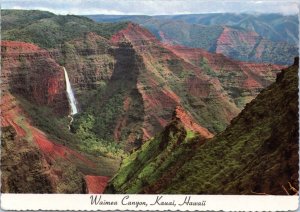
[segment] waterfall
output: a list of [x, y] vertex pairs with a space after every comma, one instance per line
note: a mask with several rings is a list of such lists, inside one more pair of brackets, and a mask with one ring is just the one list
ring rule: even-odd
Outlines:
[[78, 112], [78, 110], [76, 106], [76, 100], [70, 83], [67, 71], [66, 71], [65, 67], [63, 67], [65, 76], [66, 84], [66, 89], [69, 102], [71, 109], [71, 115], [77, 114]]

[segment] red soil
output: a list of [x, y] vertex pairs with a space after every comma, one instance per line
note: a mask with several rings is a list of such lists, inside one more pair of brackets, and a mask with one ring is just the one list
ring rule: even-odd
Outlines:
[[[46, 157], [46, 158], [56, 160], [54, 159], [63, 158], [69, 160], [74, 159], [78, 159], [86, 165], [91, 167], [95, 167], [95, 164], [77, 152], [68, 148], [68, 147], [58, 144], [48, 139], [46, 135], [41, 131], [30, 124], [31, 121], [26, 117], [22, 117], [26, 115], [26, 114], [18, 104], [12, 95], [6, 93], [1, 99], [1, 103], [0, 107], [1, 111], [1, 126], [11, 126], [17, 131], [17, 136], [22, 137], [32, 137], [33, 141], [37, 144], [39, 148]], [[18, 124], [18, 119], [19, 121], [22, 124]]]
[[149, 140], [147, 139], [151, 138], [151, 136], [149, 132], [143, 127], [142, 129], [143, 135], [143, 140]]
[[24, 129], [17, 125], [14, 121], [10, 120], [8, 120], [9, 124], [16, 130], [17, 135], [21, 137], [25, 136], [26, 133]]
[[277, 72], [286, 67], [285, 66], [273, 64], [261, 63], [255, 63], [247, 62], [235, 61], [221, 54], [216, 54], [210, 53], [204, 50], [196, 48], [190, 48], [182, 46], [176, 46], [164, 45], [164, 47], [171, 51], [179, 57], [183, 58], [187, 62], [191, 64], [200, 64], [202, 58], [206, 58], [208, 65], [216, 72], [220, 72], [221, 70], [231, 72], [238, 72], [244, 76], [240, 78], [244, 80], [237, 79], [237, 81], [240, 80], [239, 86], [248, 89], [263, 88], [265, 87], [261, 79], [266, 78], [265, 76], [271, 76], [275, 77]]
[[49, 103], [53, 101], [54, 100], [54, 96], [58, 94], [59, 93], [61, 88], [60, 89], [60, 84], [58, 83], [60, 83], [57, 78], [59, 77], [56, 76], [54, 77], [50, 77], [47, 79], [48, 91], [48, 97], [47, 101], [49, 101], [46, 103]]
[[193, 120], [192, 116], [187, 113], [182, 107], [178, 106], [177, 105], [175, 112], [175, 114], [176, 118], [180, 119], [184, 126], [188, 129], [199, 133], [202, 137], [207, 138], [212, 138], [214, 135], [205, 128], [199, 125]]
[[24, 137], [26, 134], [25, 130], [20, 126], [17, 124], [17, 120], [22, 118], [18, 114], [20, 110], [21, 110], [16, 103], [14, 99], [11, 95], [5, 95], [1, 97], [1, 103], [0, 107], [1, 111], [1, 125], [2, 127], [11, 126], [16, 130], [17, 136], [22, 137]]
[[116, 43], [128, 40], [134, 45], [142, 45], [146, 42], [144, 41], [158, 42], [158, 41], [155, 36], [146, 29], [141, 27], [137, 24], [131, 23], [130, 22], [126, 28], [118, 32], [112, 36], [110, 40], [113, 44], [118, 44]]
[[34, 140], [38, 145], [40, 149], [44, 154], [52, 159], [56, 159], [60, 157], [62, 158], [69, 159], [73, 156], [78, 159], [85, 163], [87, 166], [94, 167], [96, 166], [93, 162], [87, 159], [83, 156], [75, 151], [70, 149], [67, 147], [60, 144], [58, 144], [48, 139], [45, 134], [41, 131], [33, 127], [31, 127], [32, 132]]
[[5, 48], [5, 53], [25, 53], [25, 52], [29, 53], [29, 52], [33, 53], [42, 50], [39, 47], [33, 44], [24, 42], [14, 41], [2, 41], [0, 46]]
[[47, 50], [42, 49], [35, 45], [30, 43], [11, 41], [1, 41], [1, 47], [2, 53], [1, 57], [2, 61], [1, 78], [1, 91], [12, 90], [19, 94], [24, 96], [39, 105], [46, 105], [53, 108], [54, 112], [60, 115], [66, 115], [69, 109], [68, 102], [65, 92], [65, 82], [63, 68], [57, 63], [55, 61]]
[[107, 185], [108, 181], [110, 178], [106, 176], [95, 176], [87, 175], [86, 174], [85, 179], [87, 186], [87, 193], [92, 194], [100, 194], [104, 192], [105, 188]]
[[221, 53], [226, 52], [228, 48], [235, 48], [238, 44], [239, 46], [239, 42], [249, 46], [249, 48], [252, 47], [254, 47], [256, 43], [259, 36], [256, 32], [252, 31], [253, 32], [240, 32], [242, 31], [231, 29], [233, 28], [224, 27], [224, 29], [217, 41], [217, 46], [216, 51], [217, 53]]
[[[202, 49], [170, 45], [159, 41], [147, 30], [135, 24], [129, 24], [127, 28], [118, 32], [112, 37], [111, 42], [116, 44], [122, 41], [130, 42], [135, 50], [142, 58], [147, 72], [141, 71], [137, 84], [137, 88], [143, 99], [145, 116], [142, 130], [144, 139], [152, 136], [163, 127], [171, 120], [171, 116], [170, 111], [173, 111], [177, 105], [182, 105], [180, 96], [172, 91], [168, 84], [168, 79], [171, 78], [186, 86], [187, 93], [197, 99], [218, 99], [224, 106], [221, 113], [227, 122], [237, 115], [240, 110], [231, 100], [227, 89], [232, 87], [243, 88], [254, 96], [258, 89], [264, 88], [275, 76], [276, 72], [271, 71], [282, 69], [276, 65], [248, 63], [235, 61], [221, 54], [210, 53]], [[234, 40], [235, 36], [250, 46], [255, 44], [257, 33], [244, 33], [236, 34], [234, 30], [224, 27], [224, 31], [220, 37], [220, 42], [225, 49], [228, 45], [235, 45]], [[191, 119], [191, 115], [187, 114], [183, 110], [178, 114], [188, 129], [198, 132], [208, 138], [213, 136], [207, 129], [201, 126]], [[173, 69], [167, 61], [178, 61], [182, 67], [182, 71], [191, 72], [194, 74], [189, 77], [178, 77], [181, 70]], [[230, 73], [235, 77], [230, 80], [223, 81]], [[162, 39], [167, 39], [163, 33], [160, 33]], [[205, 62], [210, 71], [206, 70], [205, 64], [201, 64]], [[210, 72], [215, 72], [215, 76], [207, 72]], [[118, 122], [118, 129], [121, 124], [123, 122]], [[200, 101], [199, 104], [205, 104]]]

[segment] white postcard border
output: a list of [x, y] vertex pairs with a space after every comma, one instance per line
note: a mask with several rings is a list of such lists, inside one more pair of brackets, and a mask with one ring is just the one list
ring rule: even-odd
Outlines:
[[[297, 211], [299, 201], [298, 196], [264, 195], [158, 195], [147, 195], [93, 194], [1, 194], [1, 209], [6, 210], [63, 210], [82, 211], [86, 210], [91, 211], [125, 210], [134, 211], [167, 211], [165, 210], [174, 211], [244, 211]], [[145, 202], [146, 206], [136, 202]], [[170, 203], [167, 205], [163, 205], [163, 203]]]

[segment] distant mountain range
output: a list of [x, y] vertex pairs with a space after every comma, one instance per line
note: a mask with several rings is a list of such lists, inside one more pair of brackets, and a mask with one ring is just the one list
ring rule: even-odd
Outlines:
[[232, 58], [245, 61], [266, 62], [281, 64], [292, 64], [292, 58], [298, 54], [298, 20], [297, 16], [285, 16], [278, 14], [257, 15], [241, 14], [237, 15], [233, 14], [219, 14], [180, 15], [168, 16], [118, 16], [94, 15], [86, 16], [98, 22], [110, 22], [131, 21], [140, 24], [148, 29], [160, 40], [166, 43], [178, 44], [190, 47], [201, 48], [205, 49], [211, 52], [221, 53]]
[[218, 25], [222, 26], [223, 25], [239, 28], [247, 29], [247, 30], [255, 32], [261, 36], [266, 38], [272, 41], [282, 41], [298, 45], [299, 40], [298, 35], [299, 30], [298, 29], [299, 21], [297, 15], [287, 15], [289, 16], [278, 14], [257, 14], [257, 15], [241, 13], [242, 14], [224, 13], [212, 13], [208, 14], [199, 14], [177, 15], [149, 16], [141, 16], [109, 15], [88, 15], [88, 17], [98, 22], [110, 22], [131, 21], [143, 24], [147, 22], [151, 22], [155, 20], [161, 20], [169, 21], [171, 20], [184, 22], [190, 24], [198, 24], [207, 26]]

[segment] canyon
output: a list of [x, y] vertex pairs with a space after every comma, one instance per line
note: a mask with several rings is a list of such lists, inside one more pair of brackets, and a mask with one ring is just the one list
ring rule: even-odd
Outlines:
[[[264, 89], [274, 82], [278, 73], [288, 66], [268, 63], [242, 62], [232, 59], [220, 53], [213, 53], [203, 49], [170, 44], [160, 41], [148, 30], [135, 23], [97, 23], [87, 18], [72, 15], [58, 16], [51, 13], [39, 11], [4, 11], [3, 20], [3, 40], [1, 44], [1, 82], [1, 127], [3, 131], [3, 150], [1, 159], [4, 166], [2, 177], [3, 192], [22, 193], [103, 193], [106, 186], [111, 181], [107, 191], [114, 192], [118, 191], [118, 177], [110, 181], [117, 171], [121, 163], [131, 164], [131, 159], [148, 148], [154, 148], [160, 158], [166, 158], [171, 151], [180, 158], [177, 163], [169, 165], [175, 167], [173, 171], [164, 175], [155, 185], [144, 187], [140, 190], [131, 190], [128, 185], [129, 192], [138, 192], [151, 193], [162, 190], [159, 185], [165, 183], [172, 174], [198, 153], [193, 150], [222, 133], [245, 107]], [[14, 177], [21, 173], [33, 177], [18, 179]], [[156, 155], [148, 155], [147, 160], [143, 157], [141, 165], [148, 160]], [[27, 23], [22, 22], [25, 13], [29, 19]], [[149, 165], [146, 173], [153, 171], [153, 166]], [[138, 160], [132, 165], [134, 171]], [[225, 36], [219, 42], [226, 42]], [[50, 32], [56, 36], [49, 37]], [[71, 126], [70, 121], [69, 115], [72, 115]], [[16, 161], [15, 165], [11, 165], [12, 161]], [[62, 39], [59, 34], [64, 34]], [[71, 94], [71, 86], [74, 99]]]
[[138, 193], [155, 194], [217, 194], [274, 195], [297, 195], [299, 190], [298, 171], [298, 139], [299, 135], [298, 114], [298, 78], [299, 58], [296, 58], [293, 66], [282, 70], [277, 76], [276, 82], [272, 84], [261, 92], [251, 103], [247, 104], [241, 113], [231, 121], [230, 125], [222, 132], [209, 139], [201, 132], [185, 127], [185, 120], [177, 109], [172, 120], [161, 133], [149, 140], [140, 148], [123, 161], [120, 169], [111, 181], [105, 192], [110, 193], [127, 193], [134, 194]]
[[296, 15], [268, 14], [251, 14], [243, 13], [239, 14], [223, 13], [214, 13], [212, 14], [198, 14], [176, 15], [156, 15], [152, 16], [134, 15], [87, 15], [87, 17], [99, 22], [113, 22], [130, 21], [138, 24], [148, 29], [158, 39], [164, 43], [175, 45], [181, 45], [193, 48], [201, 48], [213, 53], [221, 53], [236, 60], [240, 60], [250, 62], [260, 62], [288, 65], [292, 65], [294, 57], [298, 55], [298, 26], [299, 22]]

